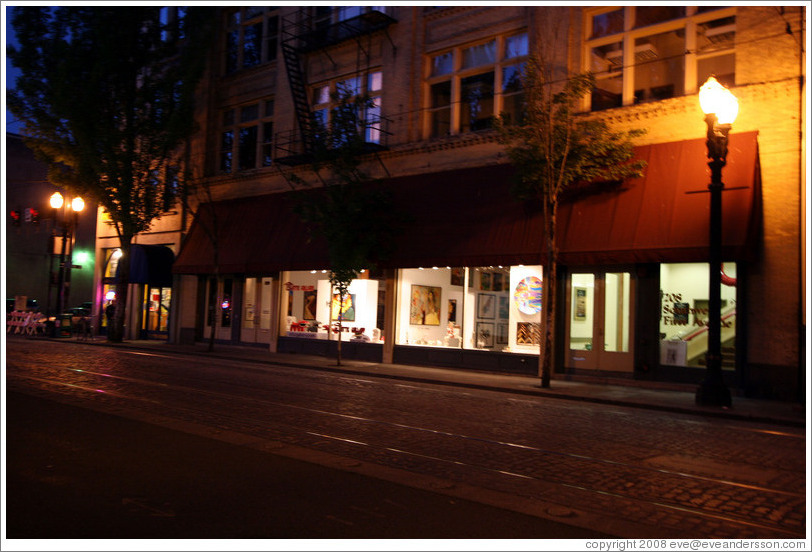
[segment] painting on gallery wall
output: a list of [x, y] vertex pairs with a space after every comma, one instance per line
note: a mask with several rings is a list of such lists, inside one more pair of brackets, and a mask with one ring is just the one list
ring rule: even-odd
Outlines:
[[541, 342], [541, 323], [519, 322], [517, 324], [517, 332], [516, 341], [517, 345], [539, 345]]
[[415, 285], [411, 285], [410, 317], [409, 321], [411, 325], [427, 325], [440, 326], [440, 315], [442, 288], [433, 286]]
[[494, 324], [489, 322], [477, 322], [476, 333], [477, 347], [484, 348], [492, 348], [494, 345]]
[[[346, 294], [343, 302], [340, 306], [341, 320], [345, 322], [350, 322], [355, 321], [355, 312], [356, 298], [355, 294]], [[331, 303], [331, 320], [337, 321], [339, 318], [339, 307], [340, 299], [339, 294], [335, 293], [333, 296]]]
[[303, 320], [316, 320], [316, 309], [317, 293], [316, 289], [311, 291], [304, 291]]
[[496, 310], [496, 295], [492, 294], [481, 293], [477, 295], [477, 317], [489, 319], [495, 318]]

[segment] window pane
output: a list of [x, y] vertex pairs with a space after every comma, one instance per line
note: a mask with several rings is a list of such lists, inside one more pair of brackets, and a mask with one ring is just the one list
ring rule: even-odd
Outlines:
[[570, 333], [570, 340], [569, 349], [574, 350], [593, 350], [593, 310], [595, 278], [594, 274], [588, 273], [586, 274], [572, 274], [572, 295]]
[[508, 59], [515, 57], [525, 56], [528, 55], [528, 37], [526, 32], [521, 34], [512, 36], [507, 38], [505, 42], [505, 58]]
[[223, 126], [229, 126], [233, 125], [235, 120], [234, 117], [235, 114], [234, 109], [226, 110], [223, 114]]
[[487, 64], [494, 63], [496, 58], [496, 44], [495, 40], [487, 43], [467, 48], [463, 50], [463, 55], [462, 68], [468, 68], [475, 67]]
[[268, 166], [272, 165], [272, 153], [273, 131], [273, 122], [265, 122], [263, 125], [263, 132], [262, 139], [263, 143], [262, 150], [262, 166]]
[[239, 30], [229, 32], [226, 36], [226, 73], [234, 72], [238, 68], [239, 45]]
[[369, 74], [368, 79], [368, 91], [380, 91], [382, 88], [382, 72], [378, 71]]
[[684, 34], [682, 29], [635, 39], [635, 102], [639, 103], [664, 99], [682, 95], [684, 86], [684, 59], [685, 45]]
[[453, 71], [453, 52], [448, 52], [432, 58], [432, 67], [431, 76], [436, 76], [448, 74]]
[[278, 16], [273, 16], [268, 19], [267, 26], [267, 40], [266, 38], [267, 45], [266, 60], [271, 61], [275, 60], [277, 56], [278, 42]]
[[431, 106], [433, 108], [450, 105], [451, 101], [451, 83], [448, 81], [436, 84], [431, 86]]
[[618, 42], [591, 49], [591, 64], [590, 69], [596, 76], [596, 88], [592, 91], [591, 102], [591, 109], [595, 111], [622, 106], [622, 91], [623, 69], [622, 43]]
[[697, 50], [700, 54], [722, 50], [726, 50], [734, 48], [736, 24], [735, 17], [728, 17], [702, 23], [697, 25]]
[[490, 72], [465, 78], [461, 82], [461, 113], [460, 130], [464, 132], [486, 129], [492, 127], [494, 86], [494, 73]]
[[256, 167], [257, 145], [257, 126], [250, 126], [252, 127], [241, 128], [239, 132], [239, 169], [242, 170]]
[[524, 68], [524, 64], [517, 64], [503, 67], [502, 72], [502, 92], [507, 93], [520, 91], [522, 88], [522, 75]]
[[262, 34], [263, 23], [258, 23], [253, 25], [245, 27], [243, 41], [243, 67], [252, 67], [259, 64], [261, 60]]
[[224, 172], [231, 172], [232, 168], [232, 157], [233, 135], [233, 131], [227, 131], [222, 134], [221, 139], [221, 147], [220, 170]]
[[625, 272], [621, 273], [605, 273], [604, 325], [604, 350], [611, 352], [629, 352], [630, 292], [630, 273]]
[[329, 87], [330, 86], [326, 85], [315, 88], [313, 92], [313, 103], [317, 105], [329, 103]]
[[344, 80], [337, 83], [336, 90], [340, 98], [347, 96], [358, 96], [361, 92], [361, 77], [354, 77], [349, 79]]
[[591, 38], [596, 38], [624, 31], [624, 24], [623, 9], [619, 9], [592, 17], [592, 31]]
[[365, 111], [364, 118], [366, 127], [365, 134], [365, 141], [371, 143], [380, 143], [381, 132], [380, 131], [381, 125], [380, 114], [381, 112], [380, 107], [381, 97], [376, 97], [372, 98], [373, 106], [366, 109]]
[[637, 28], [662, 22], [685, 17], [685, 6], [666, 6], [660, 5], [658, 6], [637, 6], [635, 9], [635, 22], [634, 27]]

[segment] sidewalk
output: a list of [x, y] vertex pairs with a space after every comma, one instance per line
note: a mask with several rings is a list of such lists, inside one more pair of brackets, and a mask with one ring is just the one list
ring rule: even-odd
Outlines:
[[129, 340], [119, 344], [110, 343], [100, 336], [90, 341], [78, 341], [74, 339], [58, 339], [62, 342], [200, 355], [210, 358], [245, 360], [272, 365], [292, 366], [307, 369], [332, 370], [343, 373], [386, 377], [399, 380], [451, 385], [490, 390], [511, 392], [531, 396], [575, 400], [680, 413], [799, 427], [805, 427], [807, 416], [805, 405], [797, 403], [753, 399], [734, 396], [731, 408], [699, 406], [695, 404], [695, 385], [659, 383], [634, 380], [588, 382], [553, 379], [549, 388], [541, 389], [538, 377], [433, 367], [386, 364], [343, 359], [339, 368], [333, 358], [297, 354], [271, 353], [263, 347], [256, 347], [215, 344], [213, 352], [207, 352], [207, 344], [178, 345], [156, 340]]

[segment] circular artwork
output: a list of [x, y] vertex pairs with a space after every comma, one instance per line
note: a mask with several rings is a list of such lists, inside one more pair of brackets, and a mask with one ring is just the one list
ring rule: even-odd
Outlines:
[[517, 285], [514, 292], [514, 300], [516, 305], [520, 312], [530, 315], [535, 314], [541, 311], [542, 305], [541, 301], [542, 295], [542, 282], [540, 278], [533, 276], [529, 276], [520, 281]]

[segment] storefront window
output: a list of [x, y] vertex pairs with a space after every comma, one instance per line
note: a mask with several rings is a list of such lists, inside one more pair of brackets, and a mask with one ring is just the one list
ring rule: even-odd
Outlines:
[[397, 309], [397, 344], [427, 346], [537, 353], [540, 341], [542, 275], [540, 266], [518, 266], [514, 267], [476, 267], [408, 269], [401, 269]]
[[353, 341], [379, 343], [385, 338], [381, 314], [385, 285], [384, 281], [370, 277], [367, 271], [351, 283], [348, 295], [341, 300], [330, 284], [328, 271], [294, 271], [286, 273], [283, 282], [283, 296], [281, 330], [282, 336], [337, 340], [340, 315], [342, 341]]
[[[708, 265], [704, 263], [682, 263], [678, 264], [662, 264], [660, 276], [661, 285], [660, 300], [660, 363], [665, 365], [699, 367], [704, 366], [708, 345], [707, 325], [708, 315], [708, 290], [709, 278]], [[724, 263], [723, 268], [721, 292], [721, 335], [723, 359], [723, 368], [732, 369], [735, 365], [736, 314], [737, 310], [736, 291], [736, 263]]]

